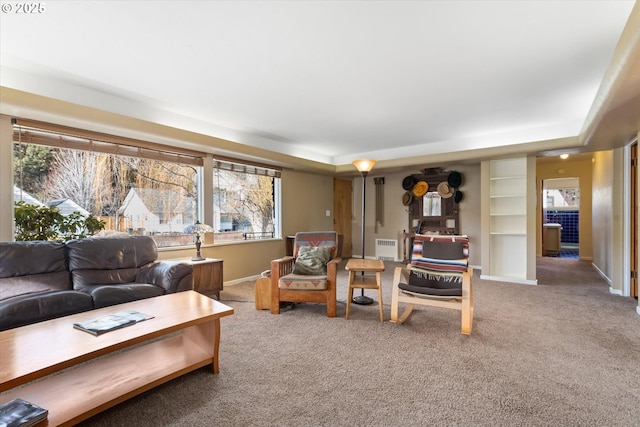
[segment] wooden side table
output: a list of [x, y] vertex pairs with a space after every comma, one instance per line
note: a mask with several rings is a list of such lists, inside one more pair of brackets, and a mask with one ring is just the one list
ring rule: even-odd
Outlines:
[[[351, 302], [353, 298], [353, 291], [355, 288], [368, 289], [378, 289], [379, 307], [380, 321], [384, 321], [382, 294], [381, 274], [385, 269], [383, 260], [361, 259], [350, 258], [344, 268], [349, 271], [349, 286], [347, 298], [346, 315], [346, 319], [349, 318]], [[368, 273], [375, 273], [375, 277], [366, 274]]]
[[223, 288], [223, 259], [207, 258], [205, 260], [199, 261], [194, 261], [190, 259], [183, 259], [179, 261], [189, 264], [193, 266], [193, 271], [194, 289], [198, 292], [210, 296], [212, 293], [218, 301], [220, 298], [220, 292]]

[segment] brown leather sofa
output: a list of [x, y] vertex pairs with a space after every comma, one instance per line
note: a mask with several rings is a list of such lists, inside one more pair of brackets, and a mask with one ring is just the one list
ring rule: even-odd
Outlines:
[[98, 237], [72, 240], [65, 243], [42, 241], [18, 242], [0, 242], [0, 331], [67, 315], [136, 300], [193, 289], [192, 265], [169, 261], [157, 261], [157, 246], [149, 236], [116, 236], [112, 237]]

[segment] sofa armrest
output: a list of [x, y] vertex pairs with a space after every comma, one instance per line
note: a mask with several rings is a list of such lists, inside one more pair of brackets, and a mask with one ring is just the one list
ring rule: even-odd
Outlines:
[[166, 293], [173, 293], [193, 289], [193, 267], [188, 264], [175, 261], [159, 261], [140, 268], [135, 282], [151, 284], [164, 288]]

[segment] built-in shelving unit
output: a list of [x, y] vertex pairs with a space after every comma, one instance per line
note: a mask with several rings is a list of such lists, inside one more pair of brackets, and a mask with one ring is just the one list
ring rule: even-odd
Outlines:
[[485, 175], [488, 182], [485, 187], [488, 191], [488, 206], [483, 212], [488, 219], [488, 230], [483, 237], [487, 239], [488, 244], [483, 246], [488, 253], [483, 258], [483, 276], [489, 279], [521, 282], [528, 283], [535, 283], [535, 278], [531, 279], [529, 264], [530, 260], [528, 234], [531, 216], [535, 211], [530, 214], [528, 201], [530, 196], [528, 182], [528, 158], [515, 158], [488, 161], [484, 163]]

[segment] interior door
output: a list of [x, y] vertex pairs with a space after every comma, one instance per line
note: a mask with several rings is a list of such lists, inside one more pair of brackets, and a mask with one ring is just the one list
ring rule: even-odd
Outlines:
[[342, 258], [350, 258], [352, 255], [352, 219], [353, 215], [352, 210], [352, 181], [342, 179], [334, 178], [334, 188], [333, 209], [334, 215], [333, 217], [334, 229], [338, 234], [342, 236]]

